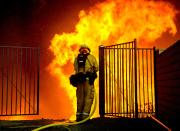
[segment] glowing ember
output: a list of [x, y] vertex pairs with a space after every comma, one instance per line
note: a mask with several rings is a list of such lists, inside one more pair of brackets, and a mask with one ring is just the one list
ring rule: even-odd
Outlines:
[[141, 46], [147, 46], [148, 42], [152, 42], [161, 36], [163, 32], [168, 32], [174, 35], [176, 32], [176, 26], [174, 20], [176, 12], [170, 4], [166, 2], [160, 1], [138, 0], [134, 1], [130, 0], [106, 0], [105, 2], [99, 3], [92, 7], [88, 10], [82, 10], [79, 14], [79, 19], [80, 19], [75, 28], [75, 31], [71, 33], [56, 34], [51, 42], [50, 49], [54, 54], [54, 58], [52, 62], [49, 66], [49, 71], [55, 76], [59, 79], [59, 88], [64, 88], [72, 101], [74, 106], [71, 110], [75, 112], [76, 108], [76, 103], [75, 88], [72, 87], [69, 82], [69, 77], [73, 72], [73, 62], [75, 57], [78, 53], [78, 46], [84, 43], [88, 44], [91, 48], [93, 54], [95, 54], [98, 58], [98, 46], [101, 44], [107, 45], [129, 41], [130, 41], [136, 38]]

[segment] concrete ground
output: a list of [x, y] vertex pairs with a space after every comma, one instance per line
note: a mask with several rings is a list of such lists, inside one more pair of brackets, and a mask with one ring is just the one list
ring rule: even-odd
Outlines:
[[[66, 130], [73, 131], [135, 131], [133, 130], [144, 131], [166, 131], [166, 129], [165, 129], [157, 123], [151, 119], [149, 118], [138, 119], [122, 118], [94, 118], [86, 122], [78, 125], [74, 125], [68, 126], [68, 129], [62, 126], [51, 127], [43, 130], [44, 131], [68, 131]], [[46, 124], [54, 123], [56, 121], [52, 120], [28, 120], [24, 121], [0, 121], [0, 131], [17, 131], [31, 131], [31, 130]]]

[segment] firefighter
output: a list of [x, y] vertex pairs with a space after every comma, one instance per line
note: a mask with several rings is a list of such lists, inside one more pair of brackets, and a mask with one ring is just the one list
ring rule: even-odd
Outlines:
[[77, 81], [76, 79], [77, 85], [76, 95], [77, 99], [77, 108], [76, 117], [76, 121], [80, 121], [88, 117], [90, 113], [92, 104], [93, 104], [94, 94], [94, 81], [97, 77], [98, 65], [96, 59], [93, 55], [90, 54], [90, 48], [85, 44], [83, 45], [81, 45], [78, 56], [75, 58], [74, 65], [75, 73], [77, 77]]

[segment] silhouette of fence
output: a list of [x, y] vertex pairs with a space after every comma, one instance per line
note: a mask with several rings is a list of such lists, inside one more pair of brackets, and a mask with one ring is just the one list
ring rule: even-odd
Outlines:
[[107, 46], [99, 46], [99, 70], [100, 68], [99, 75], [99, 112], [101, 117], [105, 116], [128, 117], [132, 118], [145, 117], [149, 114], [155, 114], [155, 93], [154, 60], [154, 56], [155, 48], [136, 48], [136, 40], [125, 43]]
[[22, 47], [4, 46], [0, 46], [0, 99], [0, 116], [22, 115], [31, 115], [38, 114], [39, 112], [39, 48], [29, 47]]

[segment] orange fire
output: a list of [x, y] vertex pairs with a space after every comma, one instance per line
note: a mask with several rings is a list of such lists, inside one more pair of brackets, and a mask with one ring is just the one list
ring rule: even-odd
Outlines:
[[[70, 110], [75, 114], [76, 106], [76, 99], [75, 88], [72, 87], [69, 82], [69, 77], [73, 72], [73, 65], [74, 59], [78, 53], [78, 49], [79, 45], [85, 43], [89, 45], [91, 49], [93, 54], [98, 58], [98, 46], [102, 44], [107, 45], [124, 42], [130, 41], [135, 38], [138, 40], [138, 44], [142, 47], [146, 46], [147, 47], [149, 43], [154, 41], [161, 36], [164, 32], [168, 32], [173, 35], [177, 32], [176, 26], [174, 22], [175, 16], [177, 12], [169, 3], [161, 1], [137, 0], [136, 1], [130, 0], [105, 0], [104, 2], [98, 3], [92, 7], [87, 10], [81, 10], [79, 13], [79, 21], [76, 26], [74, 32], [68, 33], [59, 34], [55, 34], [54, 38], [51, 41], [50, 50], [54, 53], [54, 58], [49, 66], [49, 70], [51, 74], [57, 77], [59, 81], [59, 88], [64, 88], [66, 91], [71, 101], [73, 106]], [[96, 88], [98, 82], [96, 80]], [[74, 118], [74, 115], [69, 117]]]

